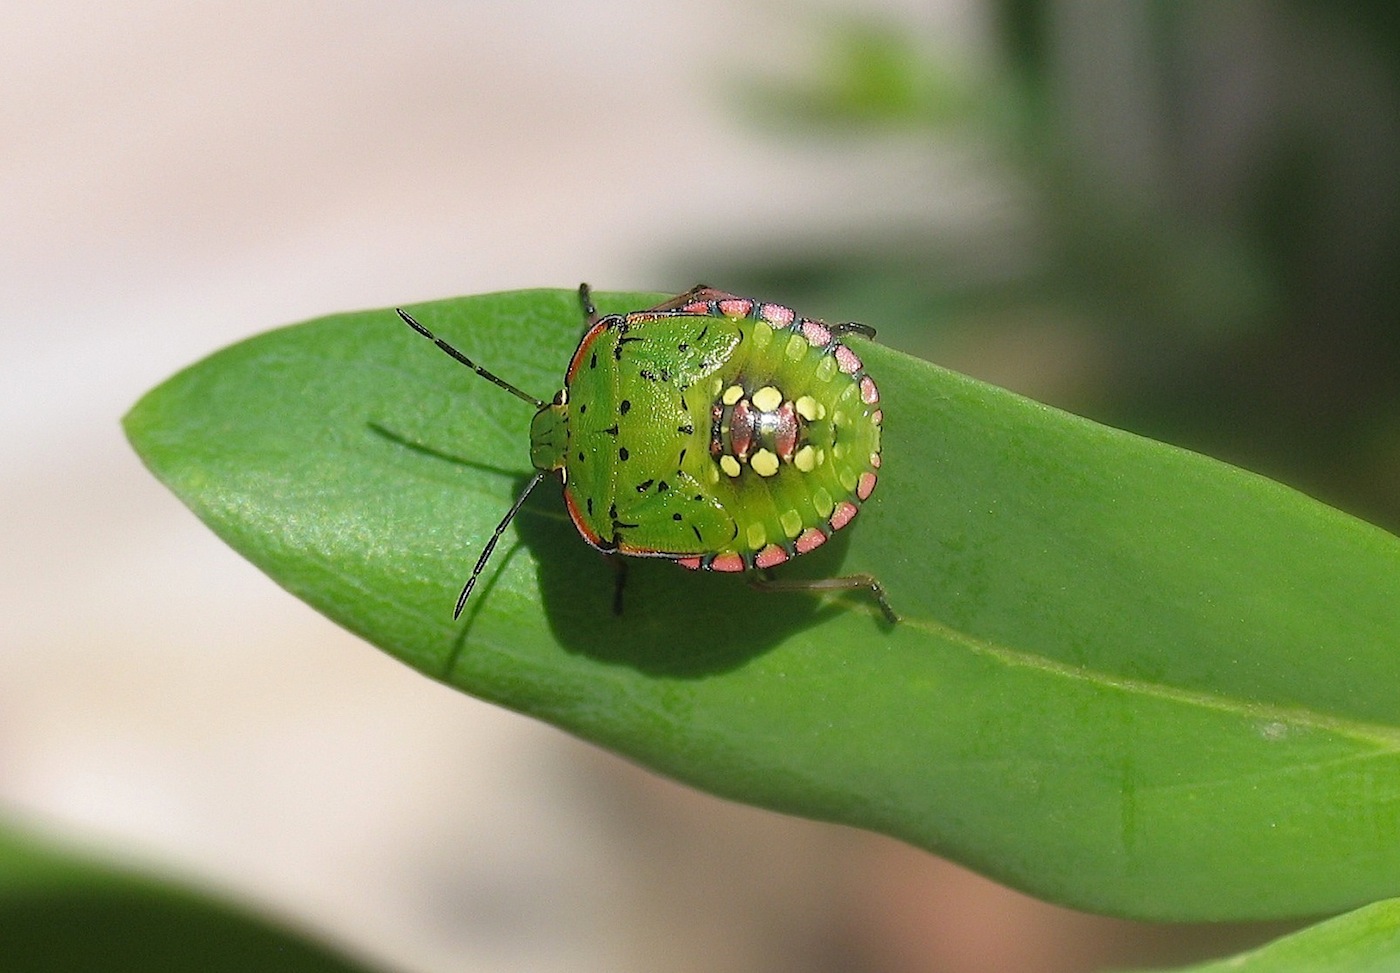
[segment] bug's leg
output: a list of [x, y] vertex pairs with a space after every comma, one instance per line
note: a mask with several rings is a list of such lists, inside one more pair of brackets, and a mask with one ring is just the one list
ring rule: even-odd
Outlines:
[[585, 282], [580, 284], [578, 292], [581, 307], [585, 318], [586, 328], [590, 328], [598, 321], [598, 313], [592, 298], [590, 285]]
[[839, 577], [820, 579], [774, 579], [766, 572], [759, 571], [749, 578], [749, 585], [759, 591], [772, 592], [794, 592], [798, 591], [813, 592], [866, 589], [877, 603], [886, 621], [892, 625], [898, 623], [900, 619], [889, 603], [882, 585], [874, 576], [865, 573]]
[[870, 339], [875, 339], [876, 332], [873, 327], [859, 322], [843, 322], [826, 326], [835, 337], [847, 334], [857, 334]]
[[615, 574], [615, 582], [613, 602], [613, 614], [620, 617], [623, 613], [623, 595], [627, 577], [628, 566], [625, 558], [619, 556], [613, 558]]
[[698, 284], [684, 293], [646, 310], [658, 312], [672, 311], [699, 300], [709, 301], [714, 300], [739, 299], [737, 295], [717, 289], [705, 284]]

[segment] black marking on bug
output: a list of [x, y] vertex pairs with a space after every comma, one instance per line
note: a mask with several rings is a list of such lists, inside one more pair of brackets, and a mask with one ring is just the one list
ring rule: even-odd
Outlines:
[[677, 428], [678, 433], [686, 435], [690, 435], [694, 433], [694, 427], [692, 423], [688, 423]]
[[578, 408], [579, 414], [582, 415], [586, 413], [587, 409], [587, 403], [579, 403]]
[[692, 530], [698, 542], [703, 543], [703, 538], [697, 526], [691, 523]]
[[611, 426], [601, 431], [615, 437], [619, 434], [619, 427], [616, 423]]
[[596, 369], [597, 365], [597, 355], [595, 350], [590, 356], [590, 369]]
[[594, 502], [593, 498], [590, 496], [586, 498], [586, 510], [590, 516], [594, 513]]
[[613, 353], [615, 361], [621, 362], [624, 345], [629, 343], [642, 341], [646, 339], [639, 337], [619, 337], [614, 346]]
[[618, 451], [619, 461], [627, 461], [630, 455], [628, 449], [625, 447], [619, 447]]
[[658, 483], [657, 488], [657, 493], [669, 491], [670, 487], [667, 481], [662, 480]]
[[644, 493], [655, 483], [654, 479], [648, 479], [636, 485], [636, 491], [640, 493]]
[[625, 416], [631, 409], [632, 405], [631, 401], [627, 399], [622, 399], [619, 404], [619, 414]]

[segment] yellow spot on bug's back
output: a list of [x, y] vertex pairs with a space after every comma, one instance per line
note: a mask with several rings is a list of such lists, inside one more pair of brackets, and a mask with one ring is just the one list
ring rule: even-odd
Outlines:
[[750, 459], [750, 465], [759, 476], [770, 477], [776, 474], [779, 468], [779, 460], [776, 454], [765, 448], [757, 451]]
[[771, 412], [775, 410], [782, 404], [783, 396], [780, 390], [776, 386], [769, 385], [761, 388], [751, 396], [752, 404], [762, 412]]
[[814, 378], [819, 381], [824, 382], [829, 382], [838, 371], [838, 366], [834, 358], [828, 355], [821, 358], [814, 373]]
[[716, 466], [710, 465], [706, 467], [706, 476], [711, 486], [719, 482], [720, 475], [719, 470]]
[[817, 450], [816, 465], [820, 466], [824, 464], [826, 459], [826, 449], [819, 447]]
[[754, 522], [748, 525], [746, 532], [746, 539], [750, 548], [755, 549], [761, 548], [767, 541], [765, 526], [760, 522]]
[[810, 346], [806, 338], [800, 334], [794, 334], [790, 338], [784, 352], [787, 358], [795, 361], [800, 359], [805, 356]]
[[738, 385], [732, 385], [724, 390], [721, 400], [724, 405], [731, 406], [737, 403], [744, 396], [744, 391], [742, 387]]
[[844, 489], [849, 492], [854, 491], [857, 484], [857, 475], [855, 471], [849, 468], [842, 468], [838, 470], [839, 479]]
[[846, 400], [856, 395], [858, 391], [858, 385], [851, 383], [846, 385], [840, 394], [839, 399], [842, 401]]
[[804, 395], [795, 400], [795, 409], [800, 416], [809, 421], [818, 420], [825, 415], [825, 407], [810, 395]]
[[733, 455], [725, 454], [720, 459], [720, 467], [724, 473], [731, 477], [735, 477], [739, 476], [741, 469], [739, 462]]
[[811, 493], [811, 498], [815, 508], [820, 516], [825, 517], [829, 516], [834, 508], [834, 502], [829, 492], [823, 487], [819, 487]]
[[710, 394], [713, 396], [717, 396], [723, 387], [723, 379], [717, 376], [713, 379]]
[[752, 352], [761, 351], [768, 346], [774, 335], [774, 330], [769, 324], [761, 321], [754, 323], [751, 332]]
[[815, 468], [817, 455], [816, 450], [812, 445], [808, 444], [800, 448], [795, 454], [792, 461], [794, 466], [800, 471], [805, 473], [810, 472]]
[[837, 443], [833, 445], [832, 450], [833, 456], [837, 459], [843, 459], [847, 453], [847, 449], [845, 443]]
[[800, 512], [796, 510], [787, 510], [780, 517], [780, 523], [786, 535], [790, 538], [795, 538], [801, 533], [803, 526], [802, 518]]

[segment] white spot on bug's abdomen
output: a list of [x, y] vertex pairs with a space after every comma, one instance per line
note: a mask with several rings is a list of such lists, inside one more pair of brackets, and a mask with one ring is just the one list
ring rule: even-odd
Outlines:
[[[783, 402], [782, 392], [775, 386], [769, 385], [761, 388], [751, 396], [751, 401], [761, 412], [768, 413], [775, 411]], [[735, 403], [726, 401], [726, 405]]]
[[759, 476], [770, 477], [777, 473], [780, 465], [777, 455], [767, 449], [760, 449], [750, 459], [750, 465]]

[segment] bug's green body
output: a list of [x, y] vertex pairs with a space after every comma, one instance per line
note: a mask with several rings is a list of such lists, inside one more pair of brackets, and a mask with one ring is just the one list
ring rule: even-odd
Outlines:
[[[599, 318], [584, 288], [579, 289], [590, 325], [568, 366], [564, 386], [549, 403], [540, 402], [484, 370], [400, 311], [410, 325], [486, 378], [538, 407], [531, 429], [531, 461], [538, 471], [526, 493], [547, 473], [559, 474], [571, 520], [588, 543], [608, 553], [671, 559], [688, 568], [732, 572], [764, 570], [817, 547], [851, 520], [875, 487], [880, 463], [882, 413], [878, 389], [859, 359], [839, 338], [851, 332], [873, 337], [873, 330], [857, 323], [830, 325], [801, 317], [789, 308], [700, 287], [654, 308]], [[860, 575], [814, 581], [762, 582], [771, 588], [870, 588], [888, 619], [897, 619], [874, 578]], [[520, 507], [524, 493], [490, 540], [458, 602], [459, 611], [506, 524]]]
[[[861, 368], [844, 371], [831, 346], [840, 347], [828, 328], [803, 330], [784, 308], [727, 297], [689, 301], [675, 308], [604, 317], [585, 335], [568, 370], [563, 404], [551, 409], [567, 417], [567, 442], [544, 468], [565, 470], [565, 498], [579, 531], [598, 548], [630, 555], [666, 557], [721, 571], [772, 566], [814, 545], [847, 520], [873, 483], [880, 452], [880, 409]], [[537, 421], [532, 440], [538, 465], [541, 435], [550, 424]]]

